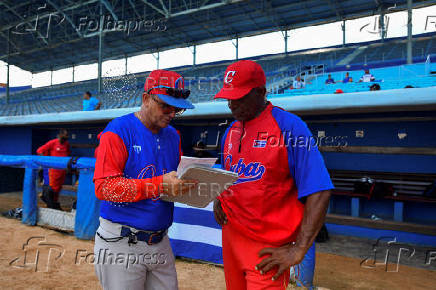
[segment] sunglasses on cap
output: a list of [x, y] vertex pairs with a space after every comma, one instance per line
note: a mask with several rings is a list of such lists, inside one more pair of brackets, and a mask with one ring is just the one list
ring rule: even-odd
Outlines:
[[177, 98], [181, 98], [186, 99], [188, 98], [190, 94], [190, 90], [179, 89], [165, 86], [158, 86], [151, 88], [146, 92], [149, 93], [154, 89], [162, 89], [162, 88], [166, 89], [166, 94], [172, 97]]

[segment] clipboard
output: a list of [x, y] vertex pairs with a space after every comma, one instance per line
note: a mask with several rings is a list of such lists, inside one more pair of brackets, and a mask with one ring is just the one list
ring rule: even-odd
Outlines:
[[166, 201], [183, 203], [198, 208], [204, 208], [219, 195], [230, 186], [234, 184], [238, 178], [238, 174], [236, 173], [216, 168], [212, 168], [198, 164], [194, 164], [185, 168], [180, 175], [180, 179], [186, 179], [184, 180], [194, 179], [198, 180], [199, 184], [196, 188], [185, 194], [180, 196], [171, 196], [167, 195], [161, 196], [162, 200]]

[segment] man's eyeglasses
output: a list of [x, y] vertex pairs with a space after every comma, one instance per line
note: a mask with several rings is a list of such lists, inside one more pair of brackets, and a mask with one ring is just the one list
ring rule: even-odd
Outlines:
[[190, 94], [190, 90], [179, 89], [165, 86], [158, 86], [152, 88], [147, 91], [148, 95], [153, 89], [166, 89], [166, 94], [172, 97], [177, 98], [181, 98], [186, 99], [188, 98]]
[[159, 106], [165, 114], [170, 114], [173, 110], [175, 111], [175, 115], [178, 116], [182, 115], [185, 111], [185, 109], [175, 107], [167, 104], [163, 102], [157, 100], [154, 96], [155, 95], [151, 95], [151, 97]]

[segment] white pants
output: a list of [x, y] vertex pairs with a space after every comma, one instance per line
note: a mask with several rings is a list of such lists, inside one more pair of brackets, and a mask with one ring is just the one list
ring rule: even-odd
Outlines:
[[[145, 242], [139, 241], [135, 244], [128, 244], [128, 237], [115, 242], [106, 242], [96, 234], [94, 251], [95, 259], [95, 268], [96, 274], [101, 284], [105, 290], [135, 290], [139, 289], [156, 290], [178, 290], [177, 276], [175, 266], [175, 260], [167, 235], [159, 244], [149, 245]], [[100, 217], [100, 226], [97, 231], [105, 239], [109, 238], [120, 237], [121, 227], [122, 225], [114, 223]]]

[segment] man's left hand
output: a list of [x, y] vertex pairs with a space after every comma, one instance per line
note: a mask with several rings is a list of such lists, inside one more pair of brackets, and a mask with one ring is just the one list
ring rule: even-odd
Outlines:
[[285, 270], [287, 270], [292, 266], [301, 263], [307, 251], [307, 249], [293, 245], [287, 245], [277, 248], [264, 248], [258, 253], [259, 257], [269, 255], [269, 257], [263, 259], [260, 263], [256, 265], [256, 270], [260, 271], [262, 274], [266, 273], [276, 267], [278, 268], [276, 274], [272, 278], [273, 281], [279, 278]]

